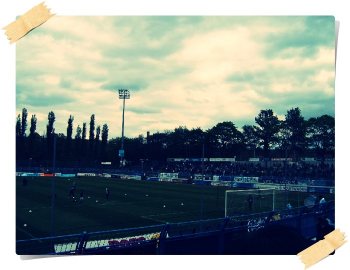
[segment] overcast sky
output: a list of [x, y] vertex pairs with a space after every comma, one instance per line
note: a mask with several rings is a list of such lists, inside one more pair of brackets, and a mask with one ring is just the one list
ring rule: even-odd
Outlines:
[[121, 136], [121, 120], [122, 102], [118, 99], [117, 88], [129, 88], [132, 98], [126, 101], [125, 124], [125, 135], [131, 137], [182, 126], [190, 128], [200, 127], [205, 130], [222, 121], [233, 121], [239, 129], [245, 124], [254, 124], [254, 118], [261, 109], [272, 109], [282, 120], [288, 109], [299, 107], [305, 118], [327, 114], [334, 115], [335, 43], [334, 17], [126, 17], [69, 17], [55, 16], [17, 43], [17, 74], [16, 91], [17, 113], [21, 113], [23, 107], [28, 109], [28, 134], [31, 114], [36, 114], [38, 121], [38, 134], [44, 134], [49, 110], [54, 111], [56, 118], [55, 127], [57, 132], [66, 133], [67, 121], [70, 114], [74, 116], [74, 134], [78, 124], [89, 123], [91, 114], [95, 114], [97, 125], [109, 124], [110, 137]]

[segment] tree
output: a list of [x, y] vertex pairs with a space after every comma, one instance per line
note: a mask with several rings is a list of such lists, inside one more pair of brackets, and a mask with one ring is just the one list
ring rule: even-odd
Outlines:
[[[186, 145], [188, 142], [189, 134], [189, 130], [184, 126], [180, 126], [176, 128], [175, 128], [173, 132], [171, 132], [169, 138], [168, 136], [168, 141], [163, 141], [162, 144], [165, 143], [166, 147], [167, 147], [169, 152], [171, 152], [173, 156], [186, 156]], [[152, 138], [155, 139], [155, 138], [156, 137]]]
[[84, 121], [82, 129], [82, 138], [80, 150], [80, 156], [84, 159], [86, 159], [86, 151], [87, 153], [86, 144], [86, 124]]
[[82, 155], [82, 130], [80, 126], [78, 125], [76, 129], [76, 133], [74, 143], [74, 147], [75, 151], [74, 154], [74, 158], [77, 160], [75, 161], [80, 161], [80, 159]]
[[95, 122], [95, 116], [93, 113], [90, 118], [89, 128], [90, 126], [89, 133], [89, 145], [87, 151], [88, 151], [87, 156], [87, 157], [89, 160], [93, 160], [94, 158], [94, 142]]
[[84, 121], [82, 131], [82, 140], [85, 141], [86, 139], [86, 124]]
[[31, 118], [30, 134], [30, 135], [28, 136], [33, 137], [36, 131], [37, 124], [37, 120], [36, 115], [32, 115]]
[[187, 145], [188, 149], [187, 149], [189, 158], [190, 157], [202, 157], [202, 148], [205, 138], [205, 133], [202, 129], [198, 127], [199, 128], [194, 128], [189, 131], [187, 143], [189, 143]]
[[157, 132], [149, 136], [149, 144], [146, 145], [145, 153], [145, 158], [157, 160], [161, 160], [165, 158], [167, 152], [169, 158], [170, 157], [176, 157], [180, 152], [183, 156], [183, 150], [174, 147], [173, 140], [172, 136], [173, 136], [172, 132], [168, 131], [164, 131], [166, 132]]
[[48, 114], [48, 123], [46, 128], [47, 144], [47, 160], [50, 160], [51, 156], [52, 158], [52, 153], [54, 145], [54, 141], [53, 139], [54, 133], [54, 129], [55, 115], [53, 111], [50, 111]]
[[[198, 128], [188, 129], [184, 126], [180, 126], [172, 130], [167, 130], [147, 136], [147, 140], [141, 135], [136, 138], [125, 138], [125, 149], [128, 149], [128, 160], [138, 165], [141, 159], [146, 159], [158, 161], [164, 161], [168, 158], [173, 157], [197, 158], [202, 157], [203, 145], [205, 157], [230, 157], [237, 156], [244, 159], [251, 156], [258, 147], [265, 150], [265, 156], [268, 156], [268, 151], [273, 147], [275, 156], [282, 156], [284, 152], [279, 152], [277, 146], [281, 146], [281, 149], [293, 152], [297, 158], [304, 149], [304, 154], [315, 154], [323, 159], [327, 157], [334, 157], [335, 125], [334, 117], [327, 115], [311, 118], [306, 122], [302, 116], [299, 108], [292, 108], [286, 112], [285, 120], [280, 122], [271, 110], [263, 110], [255, 117], [256, 125], [243, 125], [241, 133], [231, 121], [218, 123], [207, 131]], [[119, 161], [115, 150], [120, 149], [121, 139], [117, 138], [108, 140], [109, 130], [107, 123], [95, 128], [95, 115], [93, 114], [90, 121], [90, 132], [87, 136], [87, 123], [83, 123], [81, 128], [78, 124], [75, 134], [75, 140], [73, 140], [73, 128], [74, 118], [71, 114], [68, 119], [67, 132], [67, 137], [63, 134], [56, 134], [56, 154], [58, 162], [67, 162], [81, 166], [89, 166], [96, 165], [99, 160]], [[27, 125], [26, 118], [22, 116], [22, 112], [16, 116], [16, 157], [20, 164], [28, 164], [29, 160], [34, 160], [44, 166], [48, 166], [53, 157], [52, 152], [54, 143], [53, 139], [55, 119], [55, 115], [52, 111], [48, 113], [48, 122], [46, 126], [46, 136], [40, 136], [37, 132], [37, 115], [31, 115], [29, 132], [26, 138], [26, 128], [22, 129], [22, 124]], [[26, 110], [22, 109], [23, 113], [27, 114]], [[89, 135], [89, 142], [86, 140]]]
[[109, 132], [108, 125], [106, 124], [104, 124], [102, 128], [102, 137], [101, 135], [102, 139], [102, 144], [106, 145], [108, 140], [108, 130]]
[[243, 137], [241, 133], [235, 126], [232, 121], [226, 121], [219, 123], [209, 130], [208, 131], [208, 136], [210, 147], [215, 151], [211, 154], [218, 156], [224, 156], [228, 157], [232, 156], [241, 150], [243, 139]]
[[264, 155], [266, 157], [268, 157], [269, 153], [269, 149], [273, 146], [273, 144], [278, 142], [278, 139], [277, 134], [279, 130], [280, 126], [280, 122], [271, 109], [266, 109], [268, 110], [261, 110], [257, 117], [255, 117], [255, 122], [259, 125], [255, 127], [255, 130], [256, 134], [260, 141], [260, 143], [263, 147]]
[[257, 136], [254, 126], [250, 125], [245, 125], [241, 128], [243, 129], [243, 134], [244, 142], [246, 146], [249, 150], [253, 150], [253, 157], [257, 156], [256, 155], [256, 148], [258, 147], [259, 139]]
[[97, 126], [96, 131], [95, 141], [94, 146], [94, 153], [95, 159], [99, 159], [100, 155], [100, 136], [101, 130], [100, 126]]
[[72, 140], [73, 126], [74, 117], [71, 115], [70, 115], [68, 120], [67, 133], [67, 141], [71, 141]]
[[101, 130], [100, 126], [97, 126], [96, 130], [96, 134], [95, 141], [99, 141], [100, 137]]
[[48, 119], [47, 130], [46, 135], [48, 139], [51, 138], [52, 135], [54, 131], [54, 129], [55, 115], [53, 111], [50, 111], [48, 114]]
[[74, 118], [71, 114], [67, 122], [67, 137], [65, 139], [65, 154], [69, 161], [72, 157], [72, 143], [73, 125]]
[[109, 125], [105, 124], [102, 126], [101, 143], [101, 152], [102, 158], [105, 158], [106, 152], [106, 148], [108, 140], [108, 130], [109, 132], [108, 126]]
[[16, 120], [16, 137], [21, 137], [22, 132], [21, 123], [21, 116], [19, 113]]
[[92, 114], [90, 120], [90, 124], [89, 137], [89, 141], [92, 142], [93, 142], [94, 138], [95, 126], [95, 116], [96, 115]]
[[19, 113], [16, 120], [16, 158], [19, 159], [23, 158], [23, 154], [22, 152], [23, 148], [22, 137], [21, 118], [21, 116]]
[[289, 148], [294, 158], [300, 155], [305, 147], [306, 143], [306, 124], [304, 119], [299, 108], [293, 108], [287, 111], [285, 118], [285, 120], [282, 124], [283, 136], [283, 143], [286, 149]]
[[324, 159], [326, 155], [334, 157], [335, 141], [335, 121], [334, 117], [328, 115], [324, 115], [319, 117], [314, 118], [310, 118], [307, 122], [307, 136], [309, 140], [309, 148], [316, 149], [318, 156]]
[[[40, 136], [36, 133], [37, 121], [36, 115], [32, 115], [31, 117], [30, 124], [29, 145], [28, 143], [29, 151], [29, 158], [32, 159], [34, 155], [35, 156], [36, 156], [34, 152], [36, 152], [36, 147], [35, 147], [38, 140], [37, 136]], [[40, 148], [39, 146], [38, 148]]]
[[27, 119], [28, 113], [26, 108], [23, 108], [22, 111], [22, 117], [21, 130], [22, 128], [21, 132], [21, 136], [24, 137], [26, 136], [25, 132], [26, 134], [27, 123]]
[[80, 140], [82, 137], [82, 130], [79, 125], [78, 125], [76, 129], [76, 133], [75, 138], [76, 140]]

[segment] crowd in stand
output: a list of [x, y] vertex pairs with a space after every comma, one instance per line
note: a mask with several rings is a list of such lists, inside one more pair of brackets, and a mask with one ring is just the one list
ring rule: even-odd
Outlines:
[[[183, 177], [190, 177], [196, 174], [203, 174], [209, 176], [234, 176], [259, 177], [259, 182], [282, 182], [295, 183], [303, 181], [320, 180], [326, 180], [334, 183], [335, 175], [334, 164], [321, 163], [315, 164], [303, 162], [285, 163], [271, 163], [267, 164], [256, 162], [186, 162], [178, 162], [154, 163], [149, 162], [141, 165], [131, 166], [127, 166], [124, 168], [114, 168], [110, 167], [100, 168], [56, 168], [56, 172], [65, 173], [69, 173], [86, 172], [99, 174], [100, 173], [107, 173], [111, 174], [118, 173], [133, 174], [137, 173], [147, 176], [155, 176], [161, 172], [178, 173]], [[51, 170], [39, 167], [18, 167], [16, 171], [35, 172], [42, 172]]]
[[250, 162], [242, 163], [236, 162], [232, 163], [222, 162], [210, 162], [212, 163], [204, 162], [203, 164], [200, 162], [175, 162], [171, 163], [167, 163], [161, 170], [165, 172], [177, 172], [194, 175], [192, 174], [219, 175], [244, 176], [259, 177], [263, 180], [270, 181], [274, 181], [275, 179], [286, 180], [286, 179], [291, 182], [297, 181], [302, 179], [309, 180], [334, 180], [335, 174], [334, 166], [331, 164], [312, 164], [303, 162], [289, 163], [273, 163], [266, 165], [259, 163]]

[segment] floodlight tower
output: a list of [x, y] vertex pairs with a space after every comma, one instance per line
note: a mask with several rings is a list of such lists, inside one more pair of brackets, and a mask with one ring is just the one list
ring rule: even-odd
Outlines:
[[123, 100], [123, 104], [122, 121], [122, 134], [121, 149], [119, 150], [120, 164], [122, 166], [124, 166], [124, 129], [124, 119], [125, 103], [125, 99], [130, 99], [130, 91], [127, 89], [120, 89], [118, 90], [119, 94], [119, 99], [121, 99]]
[[55, 129], [53, 129], [52, 133], [53, 143], [52, 170], [52, 174], [53, 176], [51, 180], [52, 181], [51, 184], [51, 236], [55, 236], [55, 210], [56, 190], [55, 178], [56, 164], [56, 142], [57, 134], [55, 133]]

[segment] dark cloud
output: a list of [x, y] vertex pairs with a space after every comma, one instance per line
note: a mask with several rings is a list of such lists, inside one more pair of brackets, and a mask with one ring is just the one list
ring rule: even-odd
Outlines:
[[308, 118], [316, 115], [320, 115], [325, 114], [334, 115], [335, 107], [335, 101], [334, 96], [329, 96], [325, 94], [320, 94], [320, 90], [309, 91], [302, 91], [299, 93], [290, 92], [286, 93], [280, 93], [266, 92], [266, 95], [273, 101], [268, 103], [264, 102], [258, 102], [259, 106], [264, 109], [269, 108], [274, 109], [275, 113], [285, 115], [288, 109], [299, 107], [304, 117]]
[[68, 89], [72, 88], [73, 84], [72, 80], [68, 79], [61, 79], [60, 82], [60, 86], [63, 88]]
[[[310, 16], [306, 17], [297, 17], [287, 18], [290, 22], [290, 30], [279, 33], [275, 33], [265, 36], [266, 47], [265, 56], [268, 58], [282, 57], [291, 58], [298, 56], [306, 58], [311, 58], [315, 56], [321, 46], [334, 48], [335, 44], [335, 20], [333, 16]], [[288, 49], [299, 49], [301, 52], [294, 51], [288, 51]], [[302, 27], [298, 27], [299, 22], [302, 22]]]
[[233, 74], [227, 78], [227, 82], [244, 83], [260, 85], [270, 85], [276, 82], [296, 82], [300, 83], [309, 80], [313, 76], [319, 72], [324, 69], [329, 69], [326, 67], [320, 66], [316, 68], [305, 68], [301, 67], [287, 68], [282, 68], [270, 67], [272, 68], [267, 67], [266, 69], [253, 72], [244, 72]]
[[129, 82], [126, 80], [121, 80], [118, 82], [109, 82], [102, 85], [101, 88], [105, 90], [116, 92], [119, 90], [117, 89], [126, 89], [130, 90], [131, 93], [135, 91], [137, 92], [138, 91], [143, 90], [148, 87], [148, 84], [145, 82], [140, 81], [136, 83], [134, 82]]
[[152, 107], [140, 107], [128, 106], [127, 110], [133, 112], [137, 114], [154, 114], [161, 113], [161, 109]]
[[[111, 112], [121, 113], [115, 105], [118, 94], [110, 94], [121, 88], [128, 88], [131, 92], [131, 99], [127, 104], [127, 111], [131, 112], [128, 132], [137, 133], [150, 127], [161, 130], [180, 125], [196, 125], [209, 128], [220, 121], [233, 121], [239, 128], [245, 124], [254, 124], [254, 114], [261, 109], [272, 108], [278, 115], [283, 114], [292, 107], [300, 107], [305, 117], [334, 112], [334, 96], [325, 95], [335, 88], [333, 82], [320, 78], [322, 70], [327, 77], [334, 66], [318, 63], [318, 58], [312, 58], [321, 47], [334, 48], [334, 17], [229, 17], [221, 16], [205, 17], [195, 16], [165, 17], [161, 16], [137, 17], [121, 16], [123, 17], [74, 17], [53, 19], [17, 45], [17, 108], [30, 106], [35, 113], [47, 114], [49, 110], [59, 111], [61, 119], [66, 119], [68, 113], [74, 113], [76, 120], [82, 121], [95, 111], [100, 120], [118, 127], [116, 118], [111, 116]], [[257, 50], [246, 55], [240, 55], [226, 60], [227, 52], [216, 52], [211, 55], [210, 44], [213, 40], [204, 40], [211, 33], [233, 33], [239, 27], [238, 33], [253, 33], [241, 36], [237, 34], [237, 44], [241, 42], [241, 38], [257, 45]], [[232, 100], [232, 108], [239, 107], [242, 112], [234, 114], [236, 118], [231, 119], [232, 113], [228, 110], [220, 110], [216, 104], [231, 104], [225, 101]], [[238, 69], [232, 68], [241, 59], [248, 59], [253, 64], [249, 67], [243, 66], [238, 73], [225, 77], [230, 72]], [[219, 96], [220, 87], [233, 89], [224, 93], [239, 94], [239, 98]], [[276, 93], [278, 85], [290, 84], [293, 91], [285, 93]], [[281, 60], [290, 57], [290, 68], [280, 66], [271, 60]], [[262, 70], [253, 72], [255, 57], [263, 63]], [[204, 69], [209, 64], [213, 66], [226, 66], [224, 75], [220, 70]], [[203, 56], [199, 59], [191, 56], [197, 52], [196, 48], [203, 49]], [[307, 58], [311, 68], [297, 64]], [[239, 46], [233, 45], [232, 52], [239, 51]], [[70, 26], [79, 25], [79, 29], [75, 29]], [[226, 40], [223, 34], [218, 40]], [[317, 75], [320, 82], [313, 81]], [[209, 117], [208, 121], [199, 119]], [[212, 93], [219, 93], [214, 98]], [[243, 93], [249, 89], [248, 95]]]
[[47, 85], [43, 83], [35, 77], [34, 77], [29, 80], [28, 79], [27, 83], [16, 81], [16, 100], [17, 106], [22, 107], [30, 106], [37, 107], [50, 107], [67, 104], [71, 103], [76, 102], [76, 99], [69, 95], [69, 96], [64, 92], [59, 91], [59, 89], [55, 88], [54, 89]]
[[170, 42], [161, 46], [153, 48], [144, 46], [141, 42], [135, 45], [135, 47], [121, 48], [111, 46], [106, 48], [103, 52], [103, 57], [114, 58], [119, 58], [136, 59], [142, 57], [149, 57], [153, 58], [160, 59], [164, 57], [173, 53], [180, 48], [181, 44], [177, 42]]
[[17, 97], [17, 104], [25, 104], [25, 106], [47, 107], [51, 108], [55, 106], [62, 105], [74, 102], [74, 101], [71, 97], [67, 97], [57, 94], [44, 95], [42, 94], [32, 94], [28, 93], [25, 97], [25, 98], [21, 97]]
[[121, 66], [115, 66], [109, 70], [108, 78], [112, 78], [108, 81], [106, 81], [102, 84], [101, 88], [105, 90], [114, 91], [118, 89], [125, 88], [136, 92], [143, 91], [152, 87], [152, 85], [162, 82], [168, 81], [172, 81], [184, 74], [188, 73], [191, 69], [188, 67], [168, 66], [164, 67], [160, 64], [159, 66], [151, 64], [143, 63], [132, 63], [125, 68]]

